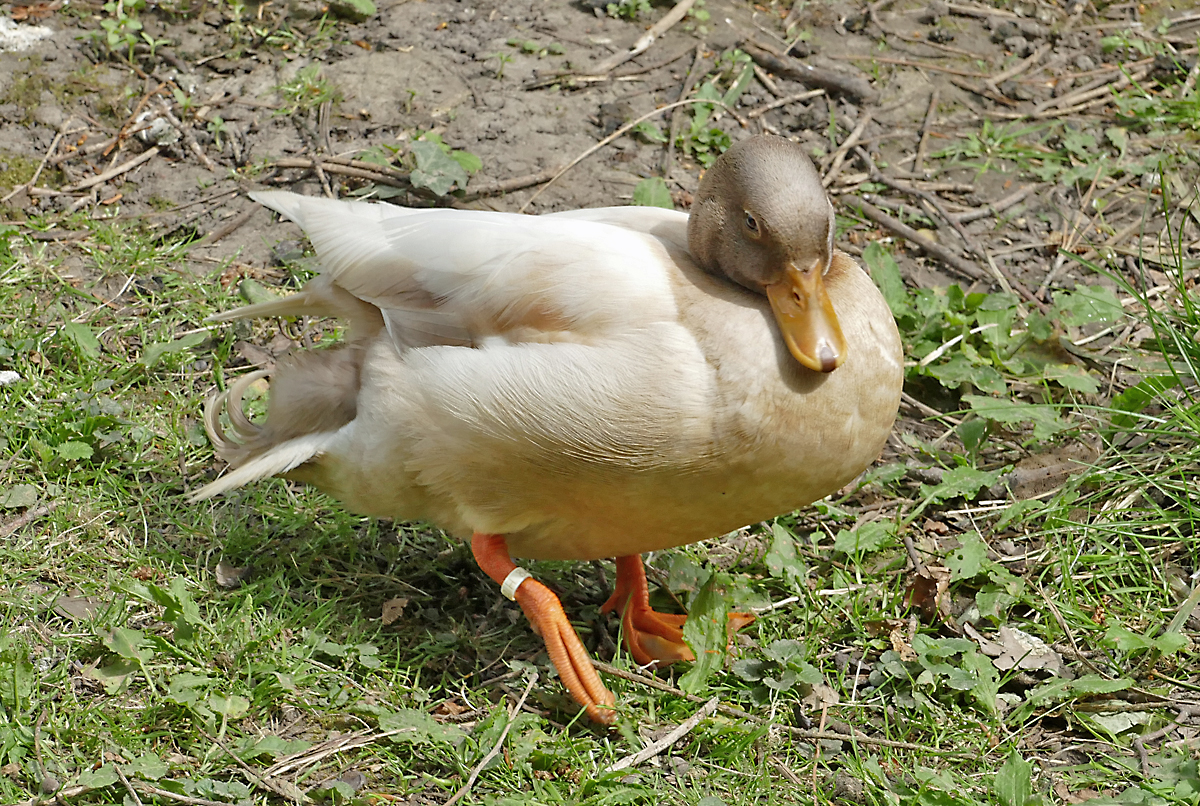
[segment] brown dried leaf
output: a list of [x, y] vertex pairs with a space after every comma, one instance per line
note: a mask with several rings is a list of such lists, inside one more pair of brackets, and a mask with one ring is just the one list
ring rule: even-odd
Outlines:
[[382, 609], [382, 622], [384, 626], [390, 625], [399, 619], [408, 603], [409, 599], [402, 597], [397, 597], [384, 602]]
[[218, 586], [228, 589], [233, 589], [239, 587], [245, 579], [247, 579], [252, 571], [252, 566], [236, 567], [224, 561], [220, 561], [215, 568], [215, 576]]

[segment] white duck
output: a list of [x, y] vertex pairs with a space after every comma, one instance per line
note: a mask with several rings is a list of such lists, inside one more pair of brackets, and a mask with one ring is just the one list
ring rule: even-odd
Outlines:
[[[877, 457], [895, 420], [902, 384], [902, 344], [883, 297], [853, 259], [834, 248], [834, 212], [802, 147], [782, 138], [762, 135], [732, 146], [703, 177], [691, 215], [648, 207], [600, 208], [538, 216], [446, 209], [422, 210], [258, 191], [252, 197], [302, 226], [317, 251], [324, 272], [291, 297], [223, 313], [213, 319], [308, 315], [341, 317], [351, 325], [345, 345], [288, 356], [273, 372], [268, 417], [255, 425], [242, 412], [241, 395], [265, 371], [248, 374], [208, 404], [204, 418], [214, 445], [235, 469], [194, 494], [198, 501], [276, 473], [317, 486], [361, 514], [431, 522], [471, 541], [476, 559], [540, 632], [565, 686], [595, 721], [612, 723], [614, 698], [601, 682], [555, 595], [509, 559], [617, 559], [616, 591], [605, 607], [622, 609], [626, 643], [637, 662], [691, 658], [680, 629], [684, 619], [651, 611], [640, 554], [713, 537], [793, 510], [842, 488]], [[223, 408], [232, 424], [229, 434], [218, 423]]]

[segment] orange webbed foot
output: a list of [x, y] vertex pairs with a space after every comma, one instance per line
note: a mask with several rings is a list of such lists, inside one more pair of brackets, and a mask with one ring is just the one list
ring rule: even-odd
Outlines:
[[588, 654], [566, 616], [558, 597], [543, 584], [531, 578], [527, 571], [516, 566], [509, 557], [505, 536], [477, 534], [472, 537], [472, 550], [479, 565], [492, 579], [501, 584], [502, 593], [519, 604], [535, 630], [545, 641], [548, 653], [569, 693], [584, 708], [591, 719], [605, 725], [612, 724], [616, 719], [615, 697], [602, 683], [592, 664]]
[[[601, 608], [604, 613], [621, 608], [624, 639], [626, 646], [636, 663], [643, 666], [656, 662], [663, 665], [679, 660], [691, 661], [695, 659], [694, 654], [684, 641], [682, 629], [687, 615], [658, 613], [650, 607], [648, 585], [640, 555], [629, 555], [616, 558], [617, 576], [614, 592]], [[728, 618], [728, 632], [730, 642], [737, 630], [754, 621], [755, 616], [745, 613], [729, 613]]]

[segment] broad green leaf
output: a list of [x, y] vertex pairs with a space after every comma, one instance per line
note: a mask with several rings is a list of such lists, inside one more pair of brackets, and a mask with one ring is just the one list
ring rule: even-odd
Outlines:
[[410, 173], [410, 182], [415, 187], [426, 187], [438, 196], [446, 195], [456, 184], [460, 188], [465, 187], [469, 177], [461, 164], [446, 153], [441, 142], [423, 139], [412, 143], [411, 150], [416, 159], [417, 168]]
[[146, 662], [154, 655], [142, 631], [128, 628], [117, 628], [112, 631], [101, 635], [101, 639], [105, 646], [122, 658], [142, 663]]
[[1129, 415], [1139, 413], [1166, 390], [1176, 387], [1179, 382], [1176, 377], [1168, 375], [1146, 377], [1114, 397], [1109, 407], [1119, 412], [1126, 412], [1130, 414], [1114, 414], [1111, 419], [1113, 425], [1122, 428], [1133, 428], [1140, 419]]
[[237, 695], [226, 696], [214, 694], [209, 697], [208, 705], [213, 711], [222, 715], [229, 719], [239, 719], [249, 711], [250, 702], [247, 698]]
[[18, 484], [6, 489], [0, 489], [0, 509], [28, 508], [34, 506], [38, 499], [37, 491], [33, 484]]
[[963, 663], [964, 670], [972, 674], [974, 678], [974, 683], [969, 690], [974, 700], [987, 712], [994, 715], [998, 713], [999, 676], [993, 663], [989, 658], [972, 649], [964, 654]]
[[982, 570], [987, 557], [987, 545], [978, 532], [972, 531], [964, 534], [959, 537], [961, 545], [947, 556], [945, 560], [945, 565], [951, 572], [951, 581], [970, 579], [978, 575]]
[[803, 562], [797, 555], [794, 536], [782, 526], [777, 523], [772, 525], [772, 544], [764, 560], [767, 567], [772, 576], [786, 581], [794, 586], [800, 584], [806, 575], [807, 570]]
[[410, 709], [401, 709], [396, 711], [384, 711], [378, 714], [379, 730], [386, 732], [398, 731], [388, 738], [395, 743], [444, 743], [457, 744], [466, 736], [459, 727], [449, 724], [440, 724], [430, 715], [422, 711]]
[[894, 527], [890, 522], [880, 521], [872, 521], [864, 524], [851, 531], [841, 529], [835, 537], [833, 547], [837, 551], [848, 554], [873, 551], [890, 543], [893, 537]]
[[373, 0], [336, 0], [330, 3], [330, 7], [337, 15], [360, 22], [372, 17], [378, 12]]
[[756, 658], [741, 658], [733, 664], [733, 672], [742, 679], [748, 682], [756, 682], [760, 681], [767, 675], [771, 668], [767, 661]]
[[76, 441], [67, 441], [56, 446], [55, 451], [60, 457], [69, 460], [83, 460], [90, 459], [94, 453], [93, 447], [85, 443]]
[[1025, 806], [1032, 797], [1033, 793], [1032, 776], [1032, 764], [1023, 760], [1014, 750], [996, 775], [993, 782], [993, 788], [997, 797], [1001, 802], [1002, 806]]
[[802, 642], [794, 639], [780, 639], [773, 642], [764, 652], [767, 657], [782, 665], [787, 665], [793, 662], [800, 662], [805, 652], [805, 647]]
[[913, 307], [897, 263], [891, 253], [884, 246], [873, 240], [863, 250], [863, 260], [866, 264], [873, 280], [884, 297], [894, 317], [900, 319], [913, 313]]
[[1036, 440], [1043, 441], [1064, 430], [1071, 428], [1069, 424], [1061, 420], [1052, 407], [1029, 404], [1007, 399], [969, 395], [963, 395], [962, 400], [979, 416], [1007, 426], [1028, 423], [1033, 424], [1033, 435]]
[[1066, 364], [1048, 364], [1042, 369], [1043, 375], [1046, 379], [1057, 383], [1062, 387], [1089, 394], [1095, 394], [1099, 389], [1099, 381], [1082, 367]]
[[467, 174], [472, 174], [478, 171], [482, 168], [482, 160], [476, 155], [470, 152], [459, 150], [451, 150], [448, 155], [458, 163]]
[[90, 358], [97, 359], [101, 357], [101, 345], [92, 329], [82, 323], [68, 322], [62, 328], [62, 332], [86, 355]]
[[210, 336], [209, 331], [194, 332], [169, 342], [157, 342], [147, 345], [143, 350], [139, 363], [148, 368], [152, 368], [166, 355], [179, 353], [199, 346], [209, 340]]
[[937, 502], [959, 497], [973, 500], [980, 490], [994, 485], [1001, 474], [1001, 470], [988, 472], [969, 467], [957, 467], [945, 472], [940, 483], [935, 486], [921, 485], [922, 494], [933, 502]]
[[1165, 632], [1154, 640], [1155, 649], [1164, 655], [1172, 655], [1181, 650], [1190, 647], [1192, 643], [1190, 637], [1178, 632]]
[[137, 776], [148, 780], [155, 781], [165, 776], [169, 771], [169, 767], [166, 762], [155, 753], [145, 753], [130, 763], [123, 766], [123, 770], [127, 776]]
[[120, 779], [114, 766], [110, 763], [104, 765], [96, 770], [86, 770], [80, 774], [77, 783], [81, 786], [91, 789], [100, 789], [117, 783]]
[[728, 607], [723, 589], [726, 575], [715, 571], [710, 576], [691, 604], [691, 610], [684, 625], [684, 640], [692, 650], [696, 658], [691, 668], [679, 680], [680, 687], [688, 693], [697, 694], [706, 689], [708, 679], [723, 665], [727, 640]]
[[1074, 292], [1058, 292], [1054, 294], [1054, 302], [1059, 316], [1066, 325], [1079, 326], [1091, 323], [1105, 323], [1114, 321], [1124, 315], [1124, 310], [1118, 298], [1108, 289], [1101, 287], [1077, 287]]
[[633, 194], [632, 204], [636, 206], [653, 206], [668, 209], [674, 209], [674, 204], [669, 190], [664, 180], [660, 177], [650, 177], [640, 181], [635, 188]]
[[1082, 697], [1113, 693], [1127, 689], [1134, 685], [1134, 681], [1129, 678], [1107, 679], [1094, 674], [1088, 674], [1073, 680], [1056, 680], [1033, 690], [1026, 695], [1026, 702], [1012, 714], [1012, 722], [1019, 723], [1031, 716], [1036, 708], [1046, 704]]

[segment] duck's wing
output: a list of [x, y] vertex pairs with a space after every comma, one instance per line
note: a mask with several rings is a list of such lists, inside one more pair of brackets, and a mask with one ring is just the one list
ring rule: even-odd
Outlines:
[[399, 349], [435, 345], [477, 345], [494, 336], [516, 342], [590, 339], [669, 318], [675, 313], [669, 278], [671, 259], [663, 242], [646, 233], [602, 221], [568, 216], [528, 216], [472, 210], [414, 210], [389, 205], [329, 200], [270, 190], [250, 195], [300, 225], [311, 241], [322, 263], [322, 275], [294, 297], [224, 313], [222, 319], [268, 315], [320, 314], [370, 318], [354, 308], [356, 299], [377, 308]]

